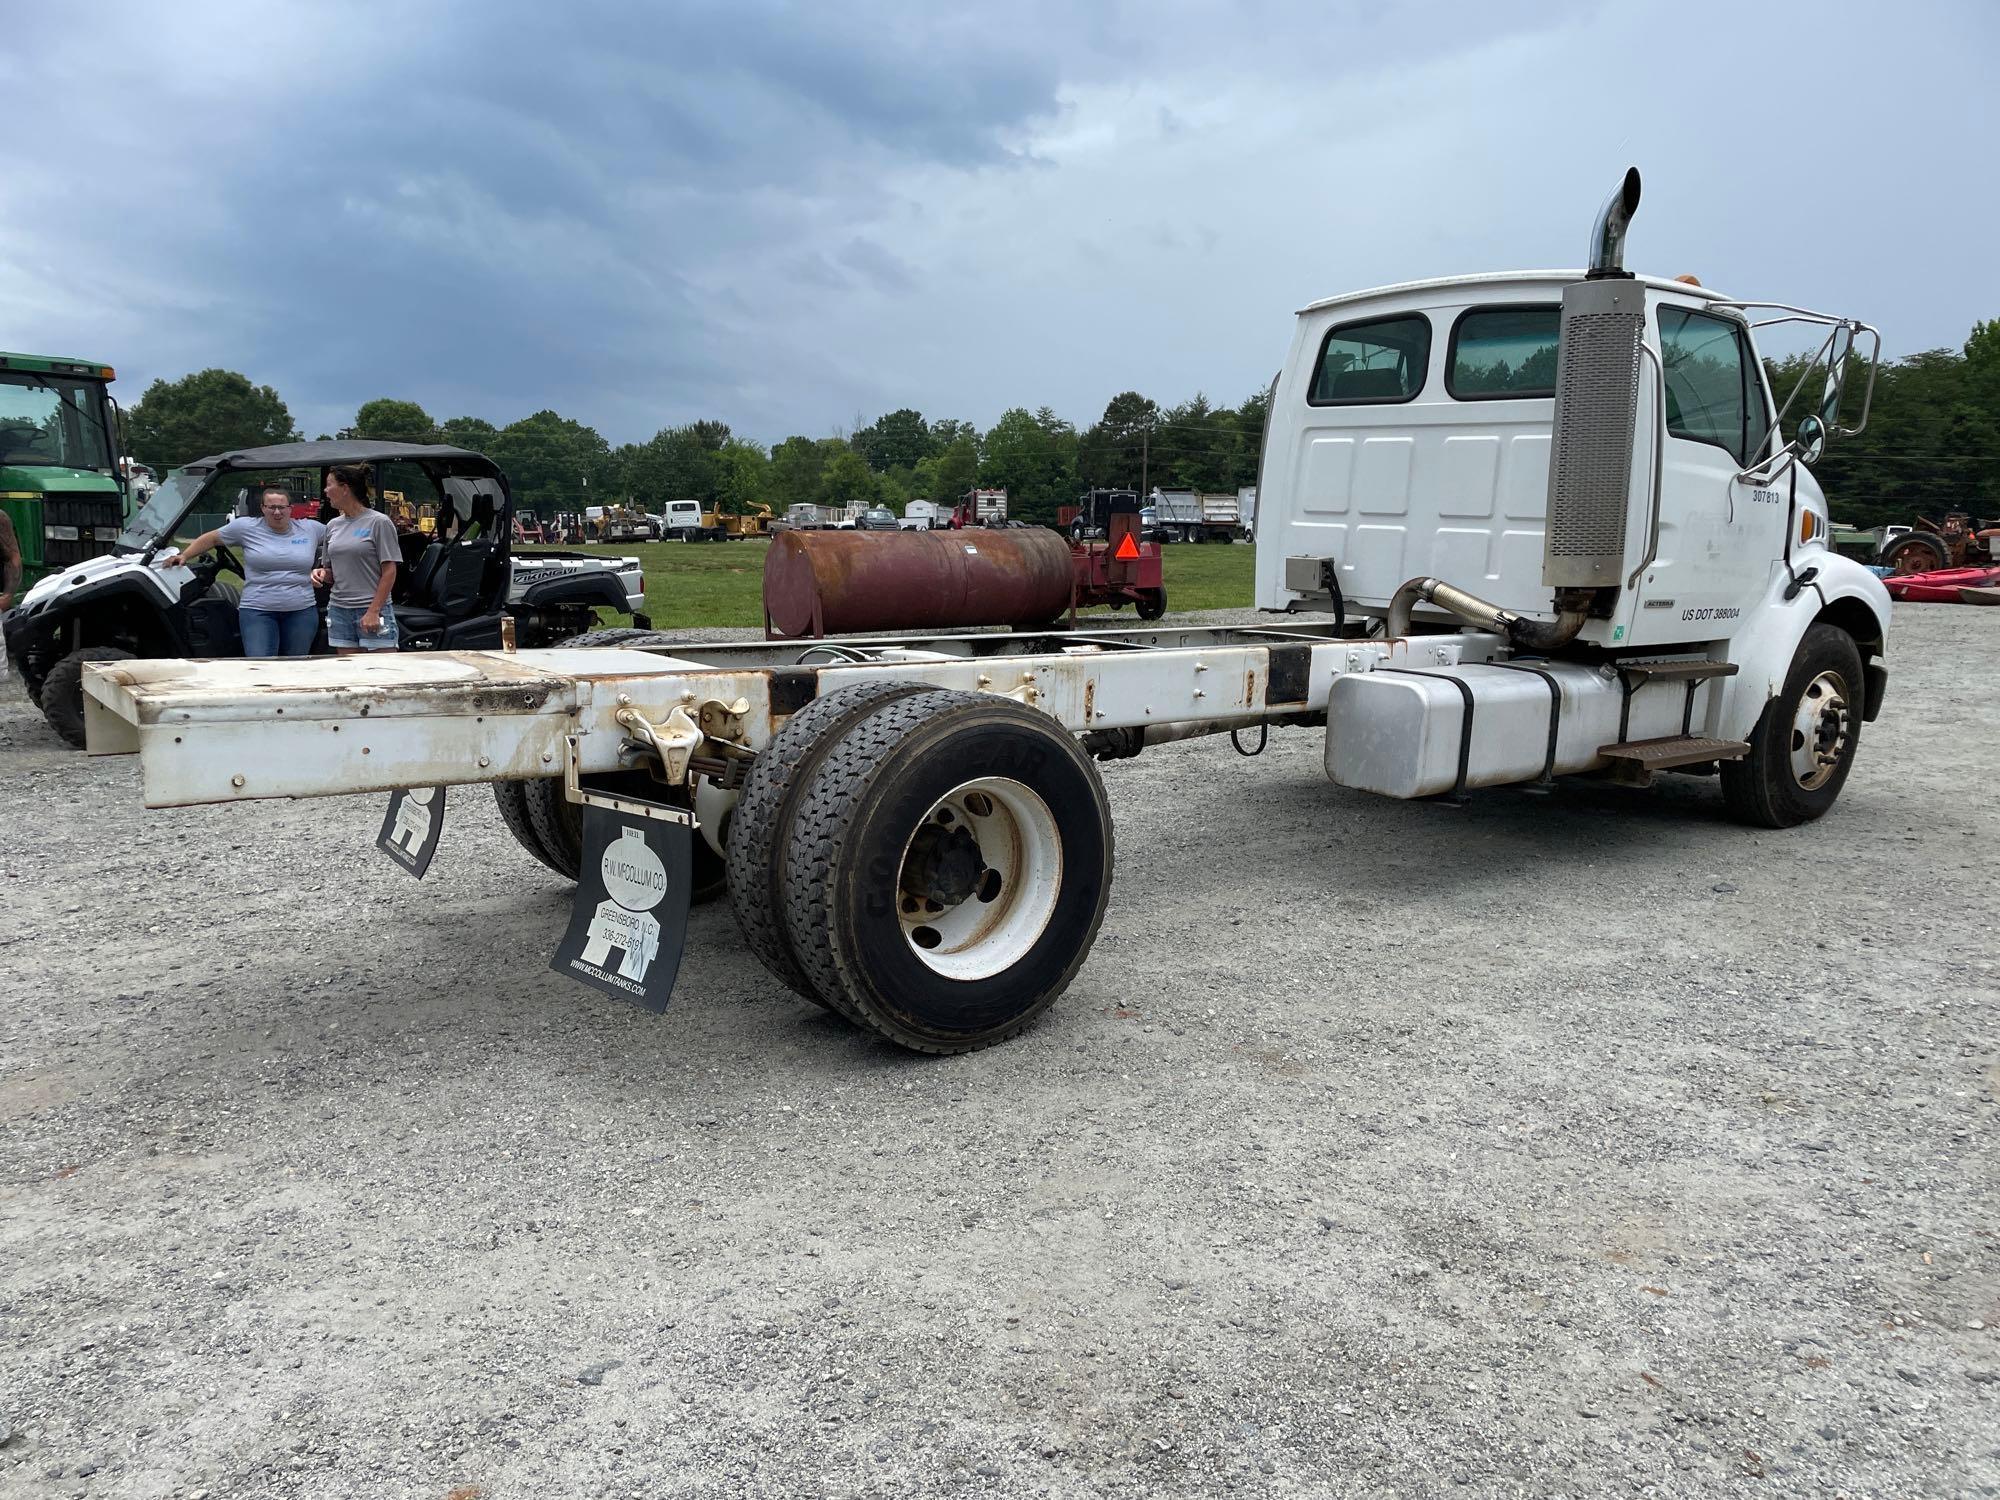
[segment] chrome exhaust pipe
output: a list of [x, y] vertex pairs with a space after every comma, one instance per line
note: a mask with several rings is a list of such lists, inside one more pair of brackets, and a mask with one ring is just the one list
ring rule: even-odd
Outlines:
[[1428, 603], [1448, 611], [1476, 629], [1502, 636], [1515, 650], [1552, 651], [1566, 645], [1579, 634], [1588, 617], [1589, 590], [1560, 589], [1555, 592], [1556, 620], [1552, 622], [1531, 620], [1436, 578], [1420, 577], [1406, 581], [1392, 597], [1385, 621], [1385, 638], [1394, 639], [1408, 635], [1415, 604]]
[[1623, 267], [1624, 243], [1629, 223], [1640, 202], [1641, 180], [1637, 167], [1628, 169], [1619, 185], [1604, 202], [1593, 227], [1588, 262], [1587, 276], [1592, 279], [1630, 275]]

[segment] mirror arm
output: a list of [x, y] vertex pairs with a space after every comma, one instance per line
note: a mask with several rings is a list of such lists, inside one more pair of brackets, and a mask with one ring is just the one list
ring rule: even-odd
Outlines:
[[[1761, 487], [1775, 483], [1800, 459], [1801, 453], [1800, 445], [1795, 441], [1788, 441], [1780, 450], [1762, 463], [1740, 470], [1736, 477], [1738, 482]], [[1766, 472], [1766, 465], [1774, 466]]]
[[1879, 366], [1881, 340], [1880, 331], [1869, 325], [1856, 322], [1849, 325], [1854, 333], [1868, 335], [1871, 340], [1867, 383], [1865, 387], [1861, 412], [1854, 425], [1850, 427], [1835, 427], [1830, 425], [1829, 436], [1853, 437], [1865, 430], [1872, 405], [1872, 398]]

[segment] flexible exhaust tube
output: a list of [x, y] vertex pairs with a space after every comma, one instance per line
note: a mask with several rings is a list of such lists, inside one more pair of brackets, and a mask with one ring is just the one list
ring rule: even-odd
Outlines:
[[1624, 244], [1629, 223], [1639, 204], [1641, 192], [1640, 174], [1635, 167], [1627, 170], [1620, 184], [1605, 201], [1593, 226], [1588, 262], [1587, 276], [1591, 279], [1628, 275], [1623, 266]]
[[1385, 622], [1385, 635], [1391, 639], [1408, 635], [1413, 607], [1419, 602], [1437, 605], [1477, 628], [1505, 637], [1512, 646], [1522, 650], [1551, 651], [1569, 643], [1579, 633], [1587, 617], [1590, 593], [1586, 590], [1561, 590], [1556, 593], [1557, 620], [1550, 622], [1531, 620], [1492, 604], [1439, 579], [1424, 577], [1409, 580], [1392, 595]]

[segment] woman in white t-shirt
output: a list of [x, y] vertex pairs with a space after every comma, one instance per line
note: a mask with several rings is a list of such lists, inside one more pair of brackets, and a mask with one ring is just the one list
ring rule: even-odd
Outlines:
[[258, 517], [238, 517], [196, 539], [178, 552], [168, 552], [156, 559], [159, 566], [185, 564], [221, 543], [237, 548], [246, 577], [237, 613], [246, 657], [302, 656], [310, 653], [318, 623], [312, 574], [325, 529], [318, 521], [293, 518], [291, 494], [283, 488], [271, 487], [261, 491]]

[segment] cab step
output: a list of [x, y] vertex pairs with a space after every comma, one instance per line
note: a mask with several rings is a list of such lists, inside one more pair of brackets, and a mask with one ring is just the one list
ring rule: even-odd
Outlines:
[[1607, 759], [1625, 762], [1643, 770], [1655, 771], [1708, 762], [1739, 759], [1748, 754], [1750, 747], [1747, 742], [1694, 736], [1670, 736], [1644, 740], [1621, 742], [1599, 747], [1598, 754]]

